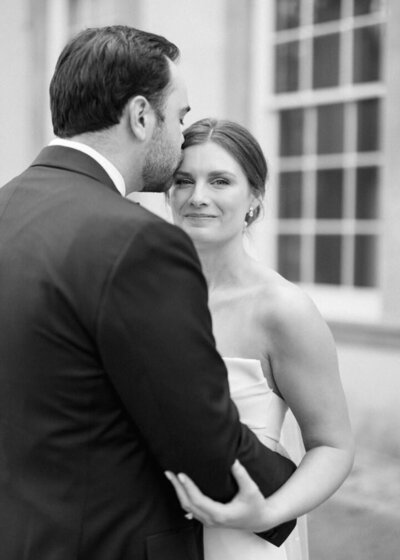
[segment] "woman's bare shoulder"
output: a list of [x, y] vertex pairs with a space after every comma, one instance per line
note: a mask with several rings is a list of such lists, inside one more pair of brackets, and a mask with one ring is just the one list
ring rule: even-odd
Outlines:
[[264, 318], [267, 327], [277, 329], [286, 328], [294, 329], [314, 323], [325, 323], [321, 315], [309, 295], [300, 287], [286, 279], [277, 272], [264, 266], [258, 266], [259, 284], [259, 300], [260, 310]]

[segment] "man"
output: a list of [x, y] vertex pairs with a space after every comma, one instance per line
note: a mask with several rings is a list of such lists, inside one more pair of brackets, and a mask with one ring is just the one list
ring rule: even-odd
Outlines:
[[[45, 148], [29, 168], [0, 190], [0, 537], [2, 556], [8, 560], [91, 560], [202, 559], [201, 525], [186, 518], [163, 471], [185, 472], [212, 498], [227, 501], [236, 493], [230, 469], [237, 457], [268, 496], [292, 474], [294, 464], [263, 447], [251, 432], [239, 423], [237, 412], [229, 397], [225, 367], [215, 348], [207, 304], [207, 290], [193, 246], [186, 234], [121, 196], [135, 190], [166, 190], [180, 161], [183, 117], [189, 108], [184, 84], [177, 67], [178, 49], [164, 38], [123, 26], [86, 30], [70, 41], [61, 54], [50, 87], [53, 127], [58, 139]], [[260, 536], [280, 545], [293, 526], [289, 524]]]

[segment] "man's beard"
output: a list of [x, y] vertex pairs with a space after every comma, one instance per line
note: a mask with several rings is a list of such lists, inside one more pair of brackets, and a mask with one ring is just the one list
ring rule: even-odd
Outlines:
[[149, 192], [160, 193], [168, 191], [171, 187], [173, 183], [175, 173], [182, 161], [182, 152], [175, 153], [169, 143], [162, 137], [162, 130], [160, 126], [154, 134], [154, 139], [145, 159], [143, 170], [143, 185], [142, 192]]
[[172, 173], [170, 168], [164, 170], [162, 167], [157, 166], [157, 162], [146, 162], [143, 171], [143, 185], [142, 192], [147, 192], [160, 193], [167, 192], [171, 187], [173, 183], [174, 175], [175, 171], [178, 166], [176, 166]]

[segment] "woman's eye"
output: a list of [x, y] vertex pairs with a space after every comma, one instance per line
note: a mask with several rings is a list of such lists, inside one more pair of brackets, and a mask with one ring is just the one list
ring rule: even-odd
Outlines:
[[228, 180], [223, 178], [216, 178], [212, 183], [213, 185], [218, 186], [223, 186], [228, 185], [230, 184]]
[[175, 179], [174, 184], [177, 187], [179, 187], [183, 188], [191, 185], [192, 183], [193, 182], [188, 179], [179, 178]]

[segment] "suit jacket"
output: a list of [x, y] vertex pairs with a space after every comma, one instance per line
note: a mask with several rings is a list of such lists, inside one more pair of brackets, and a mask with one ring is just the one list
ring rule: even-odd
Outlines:
[[[295, 469], [291, 462], [261, 445], [253, 434], [239, 422], [237, 411], [229, 396], [225, 366], [215, 348], [207, 302], [206, 285], [194, 247], [186, 234], [120, 195], [104, 170], [91, 157], [67, 147], [46, 147], [30, 167], [0, 190], [0, 538], [1, 556], [10, 560], [184, 560], [202, 559], [201, 525], [186, 520], [163, 470], [188, 473], [207, 494], [218, 500], [230, 500], [236, 491], [229, 469], [238, 457], [267, 496], [279, 487]], [[293, 528], [293, 522], [261, 535], [279, 545]]]

